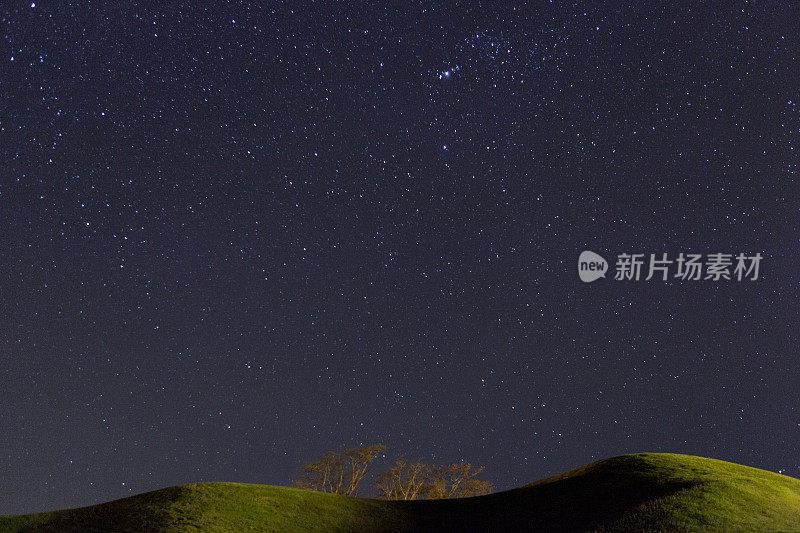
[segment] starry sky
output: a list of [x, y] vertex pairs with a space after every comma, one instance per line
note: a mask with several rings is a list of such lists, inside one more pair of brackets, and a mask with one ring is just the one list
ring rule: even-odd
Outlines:
[[[707, 456], [800, 476], [799, 295], [800, 7], [789, 2], [731, 3], [714, 7], [675, 3], [394, 3], [218, 2], [214, 3], [39, 1], [0, 4], [0, 279], [0, 512], [28, 512], [95, 503], [171, 485], [212, 480], [290, 485], [299, 466], [329, 449], [380, 442], [390, 447], [377, 469], [400, 456], [434, 462], [469, 461], [486, 466], [486, 478], [503, 490], [607, 456], [642, 451], [666, 451]], [[576, 260], [583, 249], [597, 252], [613, 263], [619, 253], [762, 253], [759, 280], [579, 281]]]

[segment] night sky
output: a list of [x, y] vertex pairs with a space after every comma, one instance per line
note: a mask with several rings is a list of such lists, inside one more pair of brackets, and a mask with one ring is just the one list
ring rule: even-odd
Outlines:
[[[0, 5], [0, 362], [0, 512], [27, 512], [95, 503], [176, 484], [214, 480], [289, 485], [300, 466], [329, 449], [381, 442], [390, 448], [376, 470], [398, 456], [435, 462], [468, 461], [486, 466], [485, 478], [504, 490], [605, 457], [640, 451], [666, 451], [707, 456], [800, 476], [800, 279], [800, 22], [800, 7], [789, 2], [732, 3], [717, 9], [645, 2], [452, 7], [443, 3], [213, 3], [36, 1]], [[620, 253], [718, 253], [763, 255], [758, 280], [614, 280], [614, 261]], [[607, 278], [583, 284], [576, 263], [582, 250], [596, 251], [612, 263]]]

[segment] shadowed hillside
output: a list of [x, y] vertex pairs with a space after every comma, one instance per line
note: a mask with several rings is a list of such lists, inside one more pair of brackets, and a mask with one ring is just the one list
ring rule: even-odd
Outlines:
[[137, 531], [147, 530], [278, 531], [436, 531], [512, 530], [581, 531], [701, 530], [750, 531], [763, 530], [800, 531], [800, 480], [753, 468], [716, 460], [675, 454], [636, 454], [607, 459], [512, 490], [481, 497], [451, 500], [387, 501], [355, 498], [283, 487], [230, 483], [200, 483], [168, 488], [90, 507], [30, 515], [0, 517], [0, 531], [68, 530]]

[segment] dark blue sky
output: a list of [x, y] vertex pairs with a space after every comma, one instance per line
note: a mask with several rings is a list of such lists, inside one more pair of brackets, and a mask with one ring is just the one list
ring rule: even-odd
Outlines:
[[[207, 10], [194, 3], [43, 1], [0, 6], [0, 219], [6, 251], [0, 257], [0, 429], [0, 512], [25, 512], [89, 504], [175, 484], [210, 480], [289, 484], [300, 466], [328, 449], [380, 442], [390, 447], [379, 468], [395, 457], [481, 464], [498, 489], [510, 488], [599, 458], [638, 451], [669, 451], [714, 457], [799, 476], [798, 301], [800, 186], [797, 182], [800, 130], [797, 6], [775, 2], [689, 8], [690, 3], [489, 4], [455, 8], [437, 3], [217, 3]], [[577, 255], [586, 248], [613, 260], [618, 253], [761, 253], [764, 257], [757, 281], [598, 281], [586, 285], [577, 278]]]

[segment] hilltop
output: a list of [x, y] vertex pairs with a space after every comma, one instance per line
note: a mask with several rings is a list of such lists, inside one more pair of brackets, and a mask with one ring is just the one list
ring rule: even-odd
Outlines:
[[172, 487], [85, 508], [26, 515], [0, 517], [0, 531], [88, 531], [196, 530], [213, 531], [459, 531], [489, 530], [604, 531], [683, 530], [761, 531], [766, 530], [800, 531], [800, 480], [758, 469], [717, 460], [683, 455], [645, 453], [608, 458], [519, 488], [485, 496], [453, 500], [387, 501], [348, 497], [284, 487], [233, 483], [201, 483]]

